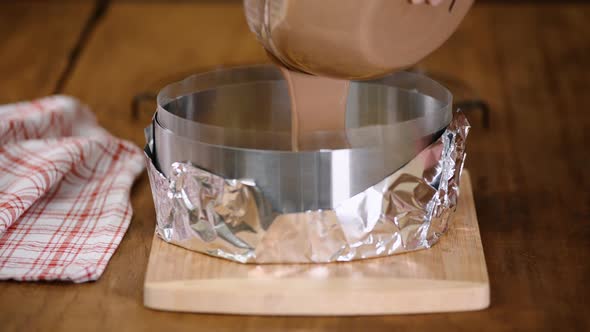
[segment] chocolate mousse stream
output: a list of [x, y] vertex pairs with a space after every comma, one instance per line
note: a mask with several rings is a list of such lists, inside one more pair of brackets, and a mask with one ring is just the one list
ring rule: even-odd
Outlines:
[[248, 0], [244, 0], [246, 16], [252, 30], [280, 68], [287, 82], [291, 98], [292, 140], [292, 149], [296, 151], [307, 150], [347, 148], [346, 133], [346, 103], [350, 81], [376, 78], [411, 66], [436, 49], [454, 32], [474, 0]]

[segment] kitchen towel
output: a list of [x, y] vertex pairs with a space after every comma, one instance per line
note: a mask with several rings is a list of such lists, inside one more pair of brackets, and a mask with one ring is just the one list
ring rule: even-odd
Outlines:
[[0, 279], [12, 279], [25, 281], [42, 280], [64, 280], [76, 282], [92, 281], [99, 278], [128, 228], [132, 213], [129, 195], [133, 181], [143, 169], [144, 162], [141, 150], [131, 143], [114, 137], [97, 125], [93, 115], [88, 108], [73, 98], [65, 96], [53, 96], [33, 101], [0, 106]]

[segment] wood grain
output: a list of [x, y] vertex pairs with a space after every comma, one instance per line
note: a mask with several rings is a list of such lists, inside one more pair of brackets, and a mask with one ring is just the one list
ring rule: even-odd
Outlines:
[[436, 246], [430, 249], [387, 257], [344, 263], [320, 264], [273, 264], [263, 265], [241, 264], [193, 252], [165, 242], [154, 235], [144, 286], [144, 302], [147, 307], [163, 310], [197, 312], [272, 315], [307, 315], [315, 316], [338, 315], [371, 315], [479, 310], [489, 306], [489, 283], [469, 176], [465, 170], [461, 180], [461, 194], [456, 212], [451, 221], [452, 227]]
[[53, 93], [56, 85], [68, 64], [70, 53], [74, 48], [87, 21], [94, 7], [92, 2], [45, 3], [7, 2], [0, 2], [0, 72], [2, 76], [0, 80], [0, 104], [7, 103], [44, 96]]
[[[467, 166], [471, 172], [483, 246], [487, 261], [491, 290], [491, 306], [487, 310], [464, 313], [396, 316], [302, 318], [204, 315], [160, 312], [145, 308], [142, 303], [142, 289], [153, 232], [155, 216], [146, 177], [142, 177], [135, 186], [132, 198], [135, 214], [131, 226], [101, 279], [94, 283], [75, 285], [55, 283], [0, 283], [0, 327], [4, 331], [58, 330], [201, 331], [399, 331], [513, 331], [590, 330], [590, 317], [586, 314], [590, 292], [588, 255], [590, 246], [590, 174], [586, 169], [590, 162], [588, 150], [590, 114], [586, 109], [590, 102], [588, 87], [590, 68], [590, 4], [551, 4], [519, 3], [477, 4], [450, 40], [421, 64], [426, 69], [459, 77], [470, 83], [492, 106], [491, 129], [486, 131], [476, 121], [468, 142]], [[112, 4], [90, 37], [66, 86], [66, 92], [81, 98], [97, 112], [101, 124], [118, 135], [142, 144], [141, 128], [150, 119], [148, 114], [141, 124], [131, 120], [129, 106], [131, 95], [144, 90], [156, 90], [164, 84], [199, 69], [220, 65], [264, 61], [264, 54], [248, 31], [239, 5], [228, 1], [216, 2], [156, 4], [126, 1]], [[3, 57], [15, 59], [12, 66], [26, 68], [35, 61], [11, 53], [11, 48], [2, 48]], [[10, 90], [16, 99], [43, 91], [21, 83]], [[13, 27], [0, 23], [2, 36], [8, 35]], [[50, 28], [32, 19], [28, 24]], [[7, 78], [2, 78], [2, 86], [12, 86]]]
[[81, 98], [92, 106], [100, 123], [107, 127], [114, 135], [131, 140], [140, 145], [145, 143], [142, 128], [147, 125], [155, 106], [149, 109], [142, 122], [133, 122], [129, 107], [134, 95], [143, 91], [157, 91], [165, 85], [197, 72], [224, 66], [259, 63], [267, 61], [265, 53], [248, 29], [240, 2], [205, 2], [200, 3], [180, 2], [176, 4], [132, 2], [115, 3], [109, 9], [104, 20], [97, 26], [95, 32], [81, 55], [78, 66], [68, 81], [65, 91]]

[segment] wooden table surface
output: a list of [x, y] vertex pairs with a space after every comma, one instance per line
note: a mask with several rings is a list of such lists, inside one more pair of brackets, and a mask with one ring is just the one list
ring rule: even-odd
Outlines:
[[[72, 330], [179, 331], [308, 331], [336, 330], [341, 331], [429, 331], [590, 330], [588, 307], [590, 295], [590, 154], [588, 150], [590, 127], [590, 4], [581, 2], [553, 4], [521, 1], [476, 5], [452, 39], [418, 66], [431, 71], [459, 77], [469, 83], [491, 106], [491, 128], [485, 131], [475, 115], [469, 143], [467, 165], [473, 178], [475, 198], [491, 284], [491, 308], [477, 312], [401, 316], [301, 318], [185, 314], [152, 311], [142, 306], [142, 286], [156, 218], [145, 173], [135, 184], [131, 197], [135, 212], [131, 226], [100, 281], [85, 284], [0, 282], [0, 331]], [[130, 103], [134, 94], [157, 89], [190, 73], [223, 65], [266, 62], [264, 53], [247, 29], [240, 2], [226, 0], [190, 2], [97, 1], [0, 2], [0, 104], [55, 93], [72, 94], [91, 106], [101, 124], [116, 135], [143, 145], [142, 129], [155, 105], [148, 103], [140, 120], [131, 117]]]

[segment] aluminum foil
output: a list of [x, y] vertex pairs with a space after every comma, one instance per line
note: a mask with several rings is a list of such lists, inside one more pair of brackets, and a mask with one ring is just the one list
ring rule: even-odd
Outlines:
[[[282, 214], [275, 212], [254, 181], [247, 179], [225, 179], [185, 162], [174, 162], [168, 179], [155, 167], [151, 144], [146, 145], [146, 160], [157, 216], [157, 234], [164, 240], [191, 250], [243, 263], [321, 263], [353, 260], [384, 256], [432, 247], [447, 229], [450, 216], [454, 212], [459, 194], [459, 181], [465, 157], [465, 141], [470, 127], [463, 113], [456, 112], [450, 125], [438, 140], [425, 149], [406, 165], [380, 182], [329, 210], [313, 210], [297, 213]], [[146, 130], [149, 143], [151, 130]]]

